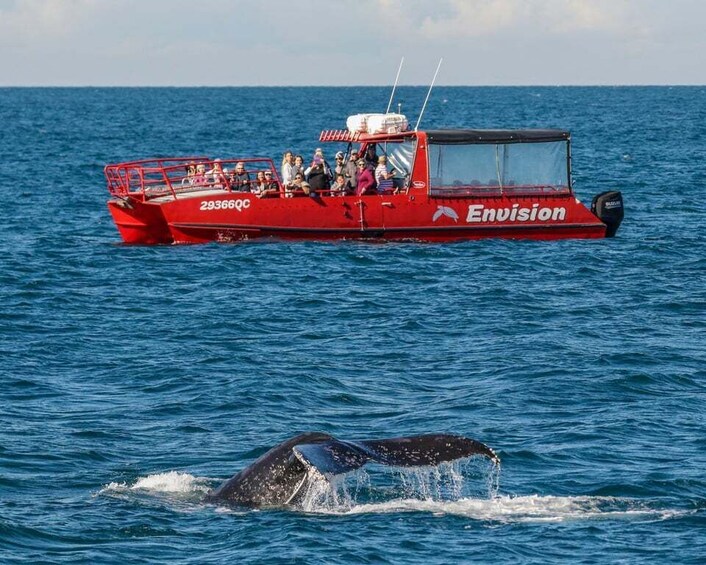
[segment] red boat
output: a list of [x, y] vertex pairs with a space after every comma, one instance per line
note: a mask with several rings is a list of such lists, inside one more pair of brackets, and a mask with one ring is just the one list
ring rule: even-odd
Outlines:
[[[487, 238], [563, 239], [612, 237], [616, 232], [624, 215], [621, 192], [605, 192], [595, 197], [590, 210], [575, 197], [571, 179], [570, 133], [562, 130], [479, 130], [453, 129], [418, 131], [399, 127], [380, 132], [341, 130], [323, 131], [319, 140], [343, 151], [347, 162], [353, 150], [363, 156], [371, 146], [378, 156], [385, 155], [395, 174], [392, 186], [361, 195], [319, 190], [307, 193], [284, 186], [271, 158], [217, 159], [202, 156], [137, 161], [105, 166], [105, 173], [110, 194], [109, 209], [125, 243], [158, 244], [234, 241], [265, 237], [326, 240], [345, 239], [413, 240], [442, 242]], [[274, 180], [269, 191], [257, 194], [234, 181], [233, 168], [240, 161], [252, 178], [260, 171], [268, 171]]]

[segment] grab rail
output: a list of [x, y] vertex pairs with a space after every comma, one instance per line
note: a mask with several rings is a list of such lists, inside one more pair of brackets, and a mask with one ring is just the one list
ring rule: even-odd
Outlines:
[[182, 193], [204, 190], [222, 189], [231, 192], [239, 192], [231, 187], [231, 178], [236, 165], [241, 162], [253, 183], [259, 171], [272, 172], [272, 180], [276, 183], [280, 194], [284, 194], [282, 183], [272, 160], [268, 158], [221, 159], [211, 159], [207, 157], [183, 157], [177, 158], [151, 159], [107, 165], [104, 170], [109, 192], [115, 197], [124, 199], [128, 197], [139, 198], [143, 201], [170, 196], [175, 199]]

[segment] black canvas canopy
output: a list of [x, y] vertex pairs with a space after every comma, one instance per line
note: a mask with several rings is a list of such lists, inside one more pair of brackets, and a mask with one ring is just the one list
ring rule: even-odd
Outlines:
[[571, 137], [568, 131], [551, 129], [503, 130], [498, 129], [486, 130], [456, 129], [447, 129], [443, 130], [427, 130], [426, 132], [429, 143], [438, 144], [468, 144], [499, 143], [546, 142], [567, 140]]

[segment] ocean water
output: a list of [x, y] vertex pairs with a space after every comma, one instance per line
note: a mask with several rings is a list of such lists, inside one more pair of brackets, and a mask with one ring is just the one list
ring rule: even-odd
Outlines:
[[[572, 130], [576, 194], [587, 203], [597, 191], [620, 189], [626, 202], [626, 218], [615, 240], [540, 242], [488, 240], [456, 244], [299, 243], [270, 241], [230, 244], [143, 247], [122, 245], [107, 210], [103, 165], [141, 157], [204, 154], [222, 158], [253, 155], [279, 158], [285, 148], [311, 155], [321, 129], [342, 127], [348, 114], [386, 108], [388, 88], [131, 89], [0, 89], [0, 559], [1, 563], [278, 563], [486, 563], [702, 563], [706, 552], [706, 87], [524, 88], [436, 88], [420, 127], [558, 127]], [[350, 479], [364, 485], [300, 510], [239, 510], [205, 504], [204, 494], [282, 440], [307, 430], [322, 430], [347, 440], [438, 432], [462, 433], [492, 446], [503, 460], [499, 478], [472, 464], [442, 469], [399, 471], [361, 473]], [[403, 87], [396, 97], [414, 124], [427, 89]]]

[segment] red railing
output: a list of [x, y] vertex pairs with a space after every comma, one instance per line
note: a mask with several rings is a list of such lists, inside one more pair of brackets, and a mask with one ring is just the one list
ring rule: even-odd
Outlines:
[[321, 132], [319, 140], [323, 142], [335, 141], [346, 142], [352, 142], [357, 141], [360, 137], [360, 133], [356, 132], [351, 132], [348, 130], [325, 130]]
[[184, 157], [180, 158], [151, 159], [107, 165], [104, 170], [109, 192], [117, 198], [138, 197], [144, 201], [169, 196], [176, 198], [179, 193], [219, 189], [230, 191], [238, 191], [231, 183], [232, 174], [237, 164], [242, 163], [253, 184], [259, 171], [268, 171], [272, 173], [272, 179], [277, 185], [279, 191], [283, 193], [282, 183], [272, 160], [268, 158], [222, 159], [211, 159], [207, 157]]

